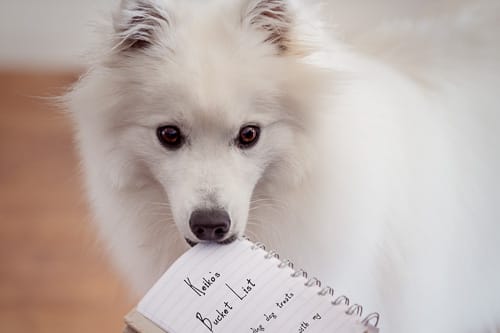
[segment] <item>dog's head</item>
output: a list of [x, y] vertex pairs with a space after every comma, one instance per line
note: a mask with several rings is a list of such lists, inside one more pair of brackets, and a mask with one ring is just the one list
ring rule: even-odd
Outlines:
[[108, 148], [109, 154], [119, 154], [120, 170], [130, 170], [126, 176], [120, 175], [119, 186], [141, 185], [140, 177], [152, 180], [163, 189], [173, 220], [184, 237], [191, 243], [202, 241], [229, 242], [244, 232], [256, 186], [263, 183], [272, 190], [272, 184], [298, 185], [306, 172], [310, 152], [307, 147], [311, 123], [329, 74], [317, 65], [316, 57], [320, 57], [317, 25], [298, 11], [294, 1], [280, 0], [214, 0], [210, 1], [124, 0], [114, 19], [112, 38], [114, 46], [98, 66], [102, 89], [110, 94], [107, 115], [98, 117], [113, 144]]

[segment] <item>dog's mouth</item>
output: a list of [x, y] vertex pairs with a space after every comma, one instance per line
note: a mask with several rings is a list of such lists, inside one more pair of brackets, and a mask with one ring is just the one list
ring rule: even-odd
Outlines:
[[192, 247], [193, 247], [198, 244], [198, 243], [187, 238], [185, 238], [186, 242]]
[[[214, 242], [215, 243], [223, 245], [231, 244], [233, 242], [238, 238], [236, 234], [234, 234], [229, 237], [223, 240]], [[201, 242], [198, 242], [194, 241], [187, 238], [185, 238], [186, 242], [192, 247], [193, 247], [199, 243]]]

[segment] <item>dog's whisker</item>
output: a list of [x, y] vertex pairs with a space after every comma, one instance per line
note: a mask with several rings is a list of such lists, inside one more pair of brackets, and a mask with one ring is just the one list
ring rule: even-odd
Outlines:
[[148, 204], [162, 207], [166, 207], [169, 208], [171, 207], [170, 203], [166, 202], [151, 202]]
[[280, 229], [277, 225], [273, 224], [268, 224], [262, 223], [262, 220], [253, 218], [248, 220], [248, 224], [250, 228], [246, 230], [247, 234], [252, 236], [254, 240], [259, 240], [260, 236], [259, 238], [258, 233], [253, 231], [250, 229], [259, 230], [263, 231], [266, 236], [275, 239], [279, 240], [281, 234]]
[[250, 239], [254, 240], [258, 240], [258, 235], [254, 232], [250, 230], [247, 229], [246, 233], [248, 237], [249, 235]]
[[266, 209], [269, 209], [275, 212], [281, 212], [285, 211], [285, 209], [281, 207], [277, 207], [272, 205], [258, 205], [260, 206], [255, 206], [250, 208], [249, 211], [250, 213], [253, 212]]
[[265, 198], [260, 198], [258, 199], [254, 199], [250, 200], [250, 203], [270, 203], [280, 205], [284, 205], [284, 206], [288, 205], [284, 202], [280, 200], [277, 200]]
[[267, 202], [260, 202], [256, 203], [251, 203], [250, 205], [250, 209], [251, 209], [259, 207], [272, 207], [283, 210], [287, 210], [288, 208], [288, 206], [276, 204], [277, 203]]
[[286, 202], [282, 200], [273, 197], [258, 195], [256, 196], [254, 196], [251, 201], [256, 201], [263, 200], [270, 201], [278, 203], [286, 204]]

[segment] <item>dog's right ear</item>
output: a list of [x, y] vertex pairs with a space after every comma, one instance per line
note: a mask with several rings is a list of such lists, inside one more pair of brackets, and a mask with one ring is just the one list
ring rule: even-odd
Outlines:
[[243, 15], [243, 21], [249, 26], [257, 29], [265, 33], [265, 38], [263, 42], [271, 44], [277, 47], [280, 52], [285, 52], [288, 50], [290, 41], [290, 32], [293, 19], [288, 0], [248, 0], [245, 11]]
[[118, 13], [114, 16], [114, 27], [116, 36], [118, 40], [116, 47], [120, 52], [131, 51], [138, 51], [147, 49], [159, 43], [162, 33], [166, 31], [170, 26], [171, 22], [168, 13], [163, 4], [156, 0], [122, 0]]

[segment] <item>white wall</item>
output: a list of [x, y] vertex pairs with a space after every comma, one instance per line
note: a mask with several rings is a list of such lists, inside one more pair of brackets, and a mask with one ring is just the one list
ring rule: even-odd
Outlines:
[[101, 15], [110, 15], [113, 6], [117, 4], [117, 0], [0, 0], [0, 67], [43, 68], [69, 68], [82, 65], [82, 55], [87, 48], [91, 39], [91, 22]]
[[[82, 55], [89, 47], [92, 35], [92, 21], [99, 17], [111, 17], [112, 9], [118, 6], [119, 0], [0, 0], [0, 67], [40, 67], [59, 68], [80, 66], [84, 63]], [[448, 10], [449, 5], [472, 0], [408, 0], [303, 0], [307, 3], [313, 3], [319, 1], [325, 1], [328, 5], [326, 11], [340, 31], [347, 36], [354, 35], [361, 26], [359, 22], [364, 22], [364, 26], [373, 26], [376, 21], [402, 15], [427, 15], [444, 9]]]

